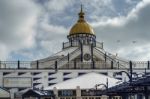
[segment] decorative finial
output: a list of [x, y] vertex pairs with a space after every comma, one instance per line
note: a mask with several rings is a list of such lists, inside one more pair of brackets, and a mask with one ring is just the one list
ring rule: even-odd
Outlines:
[[84, 14], [82, 6], [83, 7], [82, 3], [81, 5], [81, 11], [79, 13], [79, 21], [78, 19], [79, 22], [84, 21]]
[[81, 13], [82, 11], [82, 3], [81, 5]]

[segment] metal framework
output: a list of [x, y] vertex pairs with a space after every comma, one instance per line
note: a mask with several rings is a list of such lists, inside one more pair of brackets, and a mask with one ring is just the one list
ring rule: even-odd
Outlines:
[[150, 75], [145, 75], [145, 76], [138, 78], [137, 77], [134, 81], [133, 79], [131, 83], [131, 81], [125, 82], [110, 88], [107, 89], [109, 90], [105, 90], [105, 92], [108, 96], [119, 95], [117, 96], [122, 96], [123, 99], [127, 99], [127, 97], [129, 97], [131, 95], [137, 95], [141, 94], [146, 98], [144, 99], [148, 99], [148, 97], [150, 94], [150, 88], [149, 90], [150, 84]]

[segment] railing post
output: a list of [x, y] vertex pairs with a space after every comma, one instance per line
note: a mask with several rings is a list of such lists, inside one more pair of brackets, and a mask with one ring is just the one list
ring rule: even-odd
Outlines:
[[74, 69], [76, 69], [76, 60], [74, 60]]
[[132, 81], [132, 76], [133, 72], [132, 65], [132, 61], [129, 62], [130, 68], [130, 79], [129, 77], [130, 81], [131, 83]]
[[144, 86], [144, 93], [145, 99], [149, 99], [148, 90], [147, 86]]
[[37, 59], [36, 63], [37, 61], [37, 69], [39, 69], [39, 61]]
[[106, 90], [108, 91], [108, 77], [106, 80], [106, 88], [107, 86]]
[[106, 61], [106, 57], [107, 59], [106, 51], [104, 55], [105, 63]]
[[70, 56], [68, 52], [67, 59], [68, 57], [68, 63], [70, 59]]
[[20, 63], [19, 59], [17, 63], [18, 69], [20, 69]]
[[150, 62], [148, 60], [147, 64], [147, 68], [150, 69]]
[[55, 70], [56, 72], [58, 68], [57, 67], [57, 61], [55, 61]]
[[95, 69], [95, 61], [92, 61], [92, 69]]
[[72, 39], [71, 41], [71, 48], [72, 46]]
[[93, 58], [93, 42], [91, 45], [91, 59], [92, 57], [91, 61], [93, 62], [94, 61]]
[[113, 61], [111, 61], [111, 69], [113, 69]]
[[80, 42], [81, 46], [81, 62], [83, 62], [83, 46], [82, 42]]

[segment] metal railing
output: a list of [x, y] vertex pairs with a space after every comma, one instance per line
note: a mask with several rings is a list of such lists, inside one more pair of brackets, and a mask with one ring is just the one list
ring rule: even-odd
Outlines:
[[103, 42], [96, 42], [96, 47], [101, 48], [99, 49], [103, 49]]
[[[80, 54], [80, 49], [79, 48], [75, 50], [72, 53], [69, 54], [69, 60], [71, 60], [73, 59]], [[62, 64], [65, 64], [69, 61], [67, 61], [68, 60], [68, 56], [64, 57], [62, 60], [58, 61], [58, 64], [60, 64], [60, 65], [58, 65], [58, 67], [63, 65]], [[65, 62], [64, 60], [66, 60]], [[63, 61], [62, 60], [63, 60]]]
[[[65, 48], [72, 47], [76, 47], [80, 46], [80, 43], [76, 41], [72, 41], [74, 42], [64, 42], [63, 45], [63, 50]], [[99, 42], [96, 41], [96, 42], [93, 46], [99, 47], [97, 48], [103, 49], [103, 42]], [[86, 44], [85, 43], [85, 45], [86, 45]], [[96, 44], [97, 45], [95, 45], [95, 44]]]
[[76, 47], [80, 46], [79, 42], [73, 41], [75, 42], [67, 42], [63, 43], [63, 50], [65, 48], [72, 47]]
[[31, 62], [29, 61], [0, 61], [0, 69], [16, 69], [14, 68], [23, 69], [27, 69], [31, 68]]
[[[129, 69], [130, 65], [129, 66], [129, 62], [124, 62], [126, 63], [121, 62], [117, 61], [119, 62], [113, 61], [106, 61], [108, 62], [102, 61], [87, 62], [75, 61], [60, 61], [62, 62], [50, 61], [43, 62], [37, 61], [0, 61], [0, 69], [56, 69], [55, 65], [56, 66], [58, 65], [57, 69]], [[150, 69], [150, 62], [148, 61], [132, 61], [132, 68], [135, 69]]]

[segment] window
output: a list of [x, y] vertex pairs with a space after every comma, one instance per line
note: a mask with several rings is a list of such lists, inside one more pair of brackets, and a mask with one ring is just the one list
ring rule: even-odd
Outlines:
[[3, 76], [10, 74], [10, 72], [3, 72]]
[[42, 78], [39, 77], [35, 77], [37, 78], [33, 78], [33, 82], [34, 81]]
[[48, 83], [48, 87], [49, 86], [56, 84], [57, 83]]
[[63, 78], [64, 82], [66, 80], [72, 79], [70, 78]]
[[34, 86], [41, 84], [42, 83], [33, 83], [33, 87]]
[[76, 91], [74, 90], [59, 90], [58, 93], [59, 96], [76, 96]]
[[85, 72], [81, 72], [77, 74], [80, 76], [86, 74]]
[[19, 76], [25, 74], [27, 72], [19, 72], [18, 74]]
[[64, 72], [63, 74], [64, 76], [70, 74], [70, 72]]
[[55, 73], [55, 72], [49, 72], [48, 75], [56, 74]]
[[42, 72], [33, 72], [32, 75], [37, 75], [41, 73]]
[[109, 75], [108, 74], [107, 72], [101, 72], [101, 74], [105, 75]]
[[50, 77], [49, 79], [48, 77], [48, 81], [50, 81], [54, 79], [55, 79], [57, 78]]

